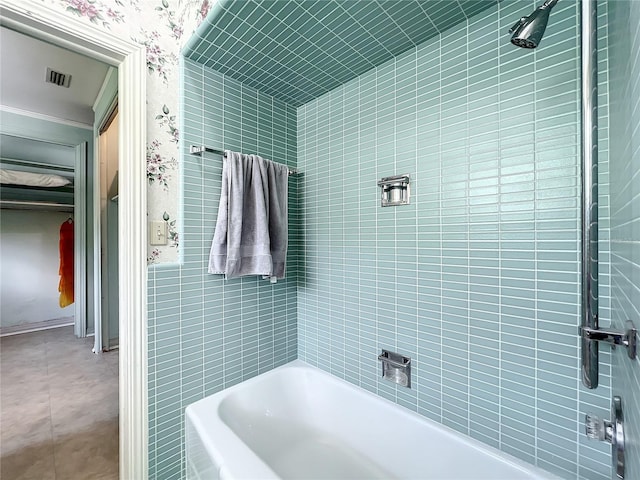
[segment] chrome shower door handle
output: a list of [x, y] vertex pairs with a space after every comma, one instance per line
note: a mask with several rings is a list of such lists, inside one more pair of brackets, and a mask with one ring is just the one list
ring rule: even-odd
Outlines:
[[611, 443], [612, 465], [613, 469], [618, 479], [625, 479], [625, 448], [624, 419], [621, 396], [614, 396], [612, 400], [611, 409], [611, 421], [601, 420], [598, 416], [586, 413], [585, 418], [585, 433], [588, 438]]
[[614, 347], [617, 345], [624, 346], [627, 350], [628, 357], [633, 360], [637, 357], [637, 346], [638, 342], [637, 337], [638, 332], [632, 321], [628, 320], [625, 323], [625, 330], [602, 329], [586, 327], [586, 326], [581, 327], [583, 338], [587, 340], [608, 343]]

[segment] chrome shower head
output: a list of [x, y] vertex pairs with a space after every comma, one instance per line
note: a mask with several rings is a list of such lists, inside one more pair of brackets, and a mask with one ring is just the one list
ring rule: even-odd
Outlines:
[[548, 0], [528, 16], [523, 17], [508, 31], [512, 34], [511, 43], [520, 47], [532, 49], [537, 47], [541, 40], [546, 28], [551, 10], [559, 0]]

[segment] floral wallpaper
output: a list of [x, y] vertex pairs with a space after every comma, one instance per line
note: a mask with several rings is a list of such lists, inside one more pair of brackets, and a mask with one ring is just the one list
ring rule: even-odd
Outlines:
[[179, 238], [179, 165], [179, 70], [178, 65], [179, 53], [183, 44], [207, 14], [212, 0], [41, 0], [50, 8], [59, 8], [92, 24], [97, 28], [108, 30], [113, 34], [146, 46], [148, 71], [147, 92], [147, 168], [148, 220], [163, 220], [168, 223], [169, 241], [167, 246], [148, 248], [147, 258], [149, 263], [178, 262]]

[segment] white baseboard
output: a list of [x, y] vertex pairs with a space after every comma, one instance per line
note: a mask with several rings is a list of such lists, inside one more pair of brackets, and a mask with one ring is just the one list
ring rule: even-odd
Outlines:
[[15, 335], [60, 327], [74, 325], [74, 317], [61, 317], [63, 318], [52, 319], [39, 322], [28, 323], [17, 325], [2, 327], [0, 327], [0, 337]]

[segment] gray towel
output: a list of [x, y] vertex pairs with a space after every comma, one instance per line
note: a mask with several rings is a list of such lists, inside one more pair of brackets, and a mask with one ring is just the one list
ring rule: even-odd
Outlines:
[[208, 273], [225, 274], [229, 278], [252, 275], [260, 275], [273, 278], [284, 278], [288, 237], [287, 203], [288, 193], [288, 167], [262, 158], [258, 156], [226, 151], [222, 173], [222, 187], [217, 221], [210, 253]]

